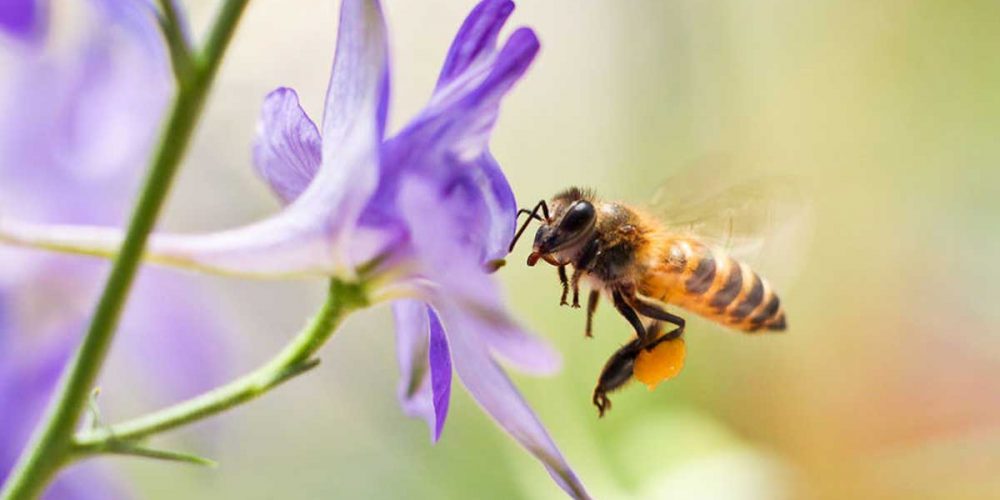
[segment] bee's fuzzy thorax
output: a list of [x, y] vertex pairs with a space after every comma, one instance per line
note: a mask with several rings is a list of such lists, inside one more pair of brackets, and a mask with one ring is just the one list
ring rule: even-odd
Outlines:
[[585, 200], [593, 202], [597, 201], [596, 192], [592, 189], [573, 186], [557, 193], [553, 198], [553, 202], [562, 202], [568, 204], [580, 200]]

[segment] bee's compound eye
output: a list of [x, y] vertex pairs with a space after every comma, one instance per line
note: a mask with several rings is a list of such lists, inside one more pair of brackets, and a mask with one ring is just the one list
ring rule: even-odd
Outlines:
[[560, 229], [573, 233], [586, 229], [593, 221], [595, 217], [594, 205], [587, 201], [578, 201], [569, 208], [560, 225]]

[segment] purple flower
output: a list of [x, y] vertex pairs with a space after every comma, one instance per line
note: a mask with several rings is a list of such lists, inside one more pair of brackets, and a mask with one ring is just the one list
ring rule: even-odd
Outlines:
[[[452, 45], [430, 103], [394, 137], [379, 140], [377, 169], [366, 162], [350, 161], [351, 177], [342, 172], [340, 179], [362, 178], [366, 193], [364, 207], [357, 218], [342, 219], [353, 239], [338, 239], [333, 231], [321, 237], [330, 245], [345, 246], [349, 265], [385, 258], [387, 273], [405, 272], [392, 283], [410, 285], [416, 298], [394, 302], [401, 380], [398, 392], [405, 411], [428, 421], [434, 440], [440, 437], [448, 411], [453, 367], [479, 404], [508, 432], [541, 460], [562, 488], [574, 496], [586, 497], [585, 491], [538, 420], [493, 359], [492, 351], [529, 370], [543, 373], [557, 368], [557, 357], [548, 347], [522, 331], [504, 310], [498, 288], [484, 269], [489, 261], [502, 257], [514, 230], [516, 204], [510, 187], [487, 148], [489, 136], [498, 115], [500, 101], [527, 69], [539, 49], [535, 33], [523, 28], [514, 32], [502, 48], [496, 48], [497, 34], [514, 8], [512, 1], [482, 1], [467, 18]], [[292, 89], [278, 89], [266, 98], [254, 156], [258, 172], [292, 211], [301, 199], [335, 181], [327, 172], [329, 155], [342, 154], [343, 147], [328, 148], [329, 134], [320, 134], [302, 110]], [[368, 56], [366, 86], [378, 92], [378, 99], [368, 98], [366, 108], [350, 113], [368, 113], [367, 117], [340, 115], [340, 120], [362, 121], [369, 133], [374, 116], [376, 137], [382, 138], [386, 97], [384, 82], [385, 71], [381, 58]], [[349, 58], [357, 21], [356, 7], [345, 1], [331, 90], [357, 76], [339, 72], [341, 58]], [[339, 205], [326, 205], [310, 216], [327, 221]], [[327, 120], [332, 109], [344, 113], [328, 96]], [[323, 268], [329, 254], [313, 265], [313, 269]], [[368, 181], [376, 171], [378, 175], [374, 191]]]
[[[405, 411], [428, 421], [433, 439], [440, 438], [449, 406], [452, 370], [495, 422], [540, 460], [561, 487], [576, 498], [588, 495], [528, 405], [493, 358], [497, 354], [521, 369], [538, 374], [557, 370], [560, 358], [548, 344], [525, 332], [507, 312], [498, 286], [485, 270], [490, 262], [503, 256], [514, 229], [516, 204], [510, 187], [487, 146], [503, 98], [530, 66], [540, 47], [532, 30], [520, 27], [498, 48], [498, 33], [515, 6], [508, 0], [484, 0], [473, 9], [456, 36], [429, 102], [403, 129], [390, 138], [384, 138], [389, 82], [387, 41], [381, 10], [376, 0], [344, 0], [342, 7], [337, 48], [321, 126], [317, 127], [304, 113], [293, 90], [280, 87], [266, 97], [253, 151], [256, 170], [286, 206], [279, 214], [241, 228], [204, 235], [153, 234], [146, 257], [152, 262], [213, 272], [261, 277], [353, 275], [361, 269], [376, 286], [375, 299], [394, 300], [401, 378], [399, 393]], [[0, 242], [111, 255], [122, 237], [118, 230], [76, 226], [46, 226], [0, 219]]]
[[[4, 482], [48, 401], [48, 397], [55, 385], [69, 352], [65, 343], [50, 343], [46, 345], [33, 346], [32, 350], [16, 356], [0, 347], [0, 405], [0, 428], [4, 430], [0, 438], [0, 485]], [[121, 485], [115, 483], [99, 464], [87, 463], [73, 468], [60, 476], [47, 491], [43, 499], [74, 500], [125, 498]], [[0, 340], [10, 333], [4, 317], [0, 316]]]
[[[7, 64], [0, 88], [0, 206], [2, 213], [27, 219], [52, 222], [120, 225], [135, 191], [172, 87], [172, 75], [150, 3], [143, 0], [92, 0], [82, 4], [86, 14], [77, 36], [63, 38], [66, 50], [51, 50], [44, 35], [27, 51], [20, 42], [0, 37], [0, 50]], [[41, 414], [63, 365], [77, 343], [104, 278], [106, 265], [71, 257], [47, 255], [0, 247], [0, 409], [0, 483], [6, 476]], [[222, 377], [219, 325], [206, 310], [210, 305], [180, 278], [155, 269], [140, 276], [124, 316], [116, 350], [137, 361], [131, 366], [155, 383], [145, 388], [160, 404], [192, 395], [215, 385]], [[122, 496], [93, 464], [85, 464], [60, 475], [47, 494], [52, 498], [113, 498]], [[47, 2], [11, 2], [0, 7], [0, 17], [8, 20], [12, 9], [33, 9], [37, 25], [47, 24]], [[103, 399], [114, 402], [117, 393], [111, 388]]]
[[13, 38], [33, 44], [42, 39], [47, 27], [47, 19], [46, 12], [49, 2], [42, 0], [5, 0], [0, 7], [0, 36], [6, 34]]

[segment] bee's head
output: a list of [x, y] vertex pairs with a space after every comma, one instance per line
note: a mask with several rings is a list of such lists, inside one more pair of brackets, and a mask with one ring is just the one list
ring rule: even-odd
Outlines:
[[[553, 264], [559, 264], [554, 254], [568, 250], [582, 243], [593, 233], [597, 218], [592, 194], [576, 188], [572, 188], [558, 194], [547, 204], [544, 200], [539, 203], [534, 211], [529, 212], [530, 218], [520, 230], [512, 243], [511, 249], [532, 218], [543, 222], [536, 232], [532, 251], [528, 259], [528, 265], [532, 266], [541, 258]], [[544, 218], [538, 216], [537, 212], [541, 208]]]

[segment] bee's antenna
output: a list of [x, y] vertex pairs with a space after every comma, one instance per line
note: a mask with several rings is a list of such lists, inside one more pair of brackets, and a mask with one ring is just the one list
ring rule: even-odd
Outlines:
[[[509, 246], [509, 252], [512, 251], [516, 243], [525, 231], [532, 220], [537, 220], [543, 222], [550, 222], [550, 216], [546, 202], [544, 199], [539, 201], [532, 211], [523, 208], [518, 211], [516, 218], [519, 218], [521, 214], [529, 214], [528, 218], [520, 228], [515, 235]], [[544, 219], [538, 215], [540, 209], [544, 215]]]

